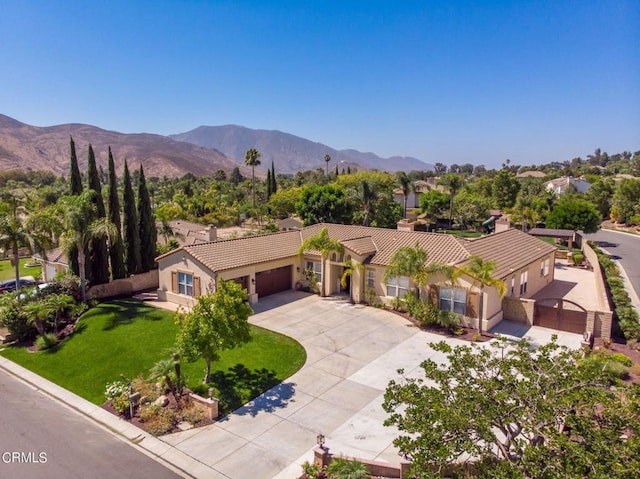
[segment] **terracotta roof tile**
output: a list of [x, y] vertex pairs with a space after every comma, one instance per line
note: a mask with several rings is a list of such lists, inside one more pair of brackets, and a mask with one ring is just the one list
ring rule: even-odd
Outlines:
[[359, 255], [363, 256], [374, 253], [378, 250], [371, 236], [367, 236], [360, 238], [355, 238], [341, 241], [345, 248], [347, 248]]
[[544, 256], [554, 251], [556, 247], [516, 229], [510, 229], [503, 232], [493, 234], [479, 238], [465, 240], [465, 247], [471, 255], [480, 256], [486, 261], [496, 261], [496, 266], [493, 276], [503, 279], [511, 273]]

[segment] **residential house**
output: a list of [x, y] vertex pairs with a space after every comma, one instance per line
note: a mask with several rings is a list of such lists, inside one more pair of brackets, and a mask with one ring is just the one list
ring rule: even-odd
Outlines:
[[54, 248], [54, 249], [47, 251], [45, 256], [39, 253], [33, 255], [34, 259], [42, 264], [42, 282], [49, 282], [53, 280], [57, 274], [68, 271], [69, 267], [68, 259], [61, 248]]
[[552, 191], [557, 195], [562, 195], [571, 187], [575, 188], [575, 192], [580, 193], [585, 193], [590, 188], [591, 184], [583, 178], [577, 178], [570, 176], [566, 176], [551, 180], [546, 184], [546, 188], [548, 191]]
[[[427, 193], [433, 189], [437, 189], [442, 192], [444, 188], [436, 184], [438, 178], [429, 178], [426, 180], [418, 180], [414, 182], [412, 188], [411, 188], [407, 197], [407, 208], [420, 208], [420, 197], [422, 193]], [[404, 205], [404, 196], [402, 188], [398, 188], [393, 191], [393, 196], [395, 201], [403, 205]]]
[[[309, 285], [310, 277], [329, 295], [343, 291], [340, 281], [349, 259], [354, 266], [348, 293], [355, 302], [364, 302], [373, 297], [385, 302], [404, 296], [414, 285], [409, 278], [399, 277], [384, 281], [384, 274], [394, 253], [401, 247], [420, 246], [428, 252], [428, 262], [437, 262], [457, 266], [464, 265], [473, 254], [496, 263], [495, 277], [506, 281], [509, 296], [528, 298], [553, 280], [555, 247], [515, 229], [473, 239], [465, 239], [445, 234], [394, 230], [351, 225], [317, 224], [299, 230], [184, 246], [157, 258], [159, 266], [159, 299], [190, 306], [198, 295], [215, 291], [217, 283], [222, 280], [234, 280], [246, 288], [252, 303], [267, 295]], [[471, 326], [481, 318], [484, 331], [502, 320], [502, 302], [494, 288], [484, 288], [482, 300], [479, 286], [467, 277], [463, 277], [453, 286], [447, 278], [434, 276], [420, 294], [441, 308], [454, 311], [464, 317]], [[302, 258], [297, 253], [304, 240], [319, 233], [326, 226], [331, 237], [341, 242], [345, 253], [332, 252], [324, 263], [319, 252], [306, 251]]]

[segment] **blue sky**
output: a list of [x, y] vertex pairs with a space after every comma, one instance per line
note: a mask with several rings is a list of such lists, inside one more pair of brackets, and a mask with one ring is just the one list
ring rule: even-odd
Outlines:
[[408, 155], [430, 162], [483, 164], [497, 168], [507, 157], [515, 164], [547, 163], [587, 155], [599, 147], [610, 153], [640, 149], [640, 0], [588, 1], [437, 2], [433, 1], [108, 1], [0, 1], [0, 112], [26, 123], [43, 126], [67, 123], [86, 123], [122, 132], [181, 133], [202, 125], [238, 124], [251, 128], [282, 130], [338, 149], [353, 148], [383, 156]]

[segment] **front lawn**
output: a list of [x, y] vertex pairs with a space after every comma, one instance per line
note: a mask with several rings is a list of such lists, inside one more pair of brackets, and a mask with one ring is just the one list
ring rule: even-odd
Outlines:
[[[102, 303], [85, 314], [77, 325], [77, 332], [53, 352], [29, 352], [23, 347], [12, 347], [0, 352], [4, 356], [96, 404], [101, 404], [105, 402], [104, 392], [106, 384], [119, 379], [121, 374], [130, 379], [139, 374], [146, 375], [155, 362], [168, 357], [168, 351], [173, 346], [177, 329], [172, 312], [155, 308], [137, 300], [127, 299]], [[306, 353], [303, 347], [293, 339], [256, 326], [251, 326], [252, 341], [237, 349], [223, 352], [220, 361], [212, 364], [212, 373], [215, 379], [214, 387], [224, 415], [258, 395], [281, 382], [302, 367], [306, 359]], [[208, 386], [201, 384], [204, 373], [204, 359], [195, 363], [186, 363], [181, 366], [191, 389], [207, 390]]]
[[[24, 265], [29, 264], [34, 262], [33, 258], [23, 258], [19, 260], [20, 262], [19, 271], [20, 277], [28, 276], [32, 276], [36, 278], [40, 277], [41, 270], [41, 266], [27, 267]], [[11, 260], [0, 260], [0, 282], [8, 279], [15, 279], [15, 268], [11, 264]]]

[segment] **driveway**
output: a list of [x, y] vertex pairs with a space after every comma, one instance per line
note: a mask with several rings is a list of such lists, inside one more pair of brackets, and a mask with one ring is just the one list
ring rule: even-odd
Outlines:
[[[210, 467], [212, 473], [205, 477], [242, 479], [269, 478], [298, 478], [303, 461], [312, 460], [317, 433], [326, 435], [326, 445], [334, 453], [399, 464], [398, 450], [391, 444], [397, 432], [382, 425], [386, 415], [382, 408], [384, 390], [390, 380], [398, 377], [397, 368], [404, 368], [406, 375], [419, 376], [421, 372], [420, 363], [428, 358], [444, 362], [445, 357], [428, 346], [428, 342], [439, 341], [445, 337], [421, 331], [394, 313], [359, 305], [351, 305], [344, 298], [325, 298], [291, 291], [265, 298], [255, 307], [256, 313], [251, 319], [252, 323], [293, 337], [303, 345], [307, 352], [307, 360], [302, 369], [284, 382], [213, 425], [165, 436], [162, 440]], [[501, 324], [504, 334], [515, 336], [526, 335], [538, 343], [547, 341], [553, 331], [540, 328], [509, 327], [507, 322]], [[569, 333], [559, 333], [561, 343], [578, 348], [582, 336]], [[461, 340], [446, 338], [453, 345], [463, 344]]]

